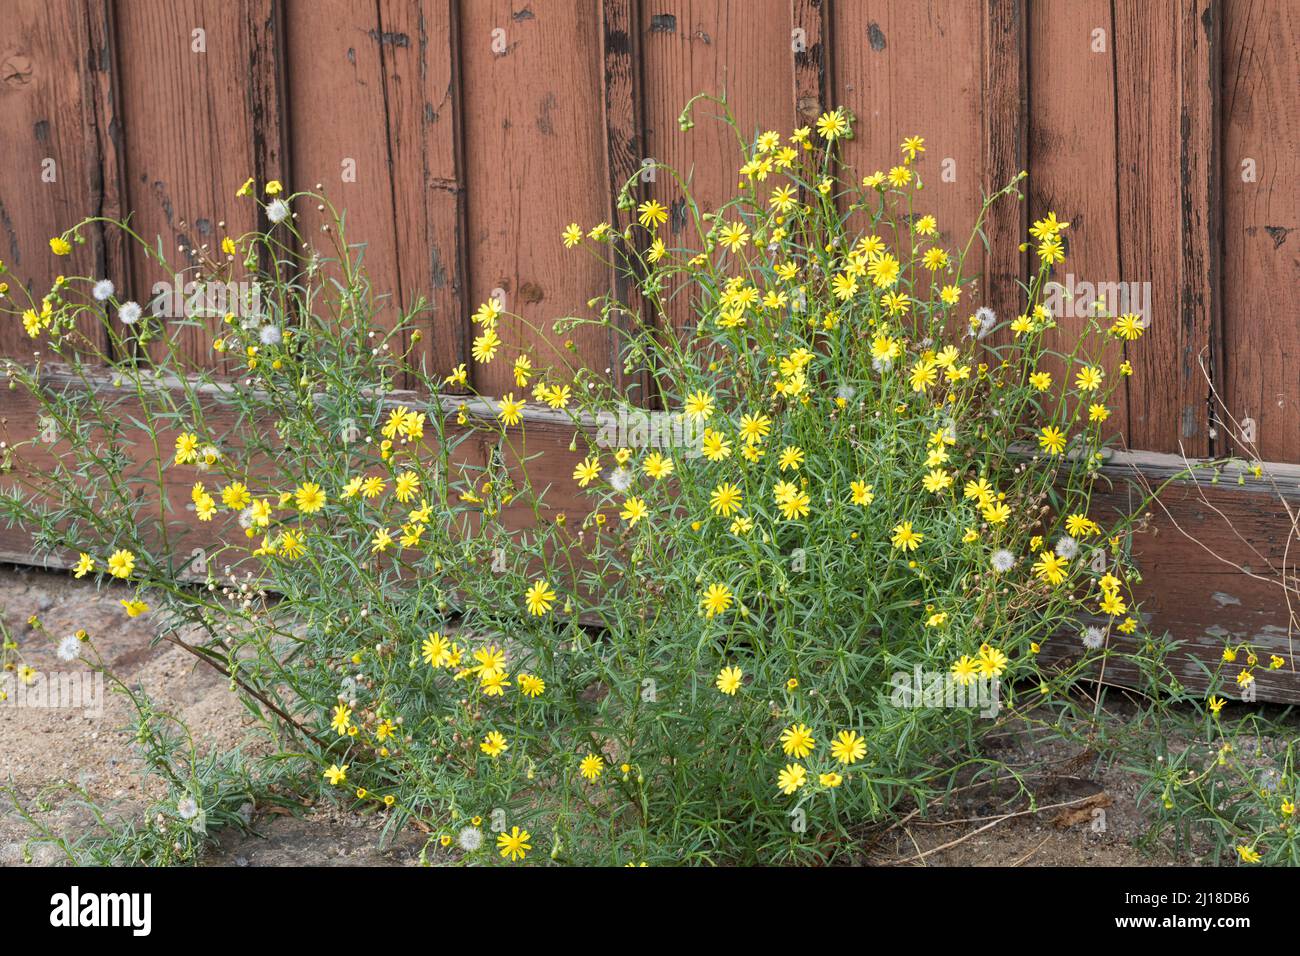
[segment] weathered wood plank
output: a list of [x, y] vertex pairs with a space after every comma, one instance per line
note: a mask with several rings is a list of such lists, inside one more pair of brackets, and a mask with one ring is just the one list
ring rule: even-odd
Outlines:
[[[1080, 283], [1116, 283], [1122, 278], [1143, 279], [1121, 275], [1123, 237], [1118, 226], [1120, 198], [1116, 178], [1118, 163], [1115, 42], [1115, 27], [1110, 0], [1084, 0], [1069, 4], [1052, 4], [1037, 0], [1028, 6], [1028, 47], [1030, 104], [1027, 214], [1032, 221], [1052, 212], [1071, 225], [1063, 234], [1066, 259], [1052, 275], [1064, 307], [1057, 308], [1058, 331], [1045, 336], [1051, 347], [1069, 353], [1088, 324], [1086, 290], [1074, 293]], [[1111, 401], [1110, 435], [1127, 434], [1131, 388], [1125, 382], [1120, 385]], [[1091, 356], [1113, 372], [1125, 357], [1123, 346], [1111, 340]], [[1040, 364], [1060, 383], [1064, 373], [1061, 363], [1046, 359]], [[1031, 244], [1029, 268], [1033, 274], [1040, 264]]]
[[457, 7], [451, 0], [421, 0], [418, 4], [379, 0], [381, 42], [388, 138], [392, 173], [402, 308], [412, 310], [421, 296], [428, 301], [428, 308], [414, 323], [423, 336], [414, 352], [432, 373], [444, 375], [468, 357], [468, 316], [465, 297], [465, 194], [461, 137], [460, 50], [461, 37]]
[[[910, 135], [924, 136], [926, 150], [915, 166], [925, 187], [917, 194], [912, 216], [934, 214], [938, 220], [939, 243], [951, 253], [954, 261], [969, 238], [980, 208], [984, 151], [982, 125], [985, 61], [982, 54], [983, 14], [981, 5], [898, 1], [880, 4], [833, 4], [832, 25], [837, 90], [841, 104], [858, 117], [854, 138], [845, 144], [844, 155], [859, 177], [902, 164], [901, 142]], [[882, 237], [907, 255], [912, 237], [902, 232]], [[972, 247], [973, 263], [966, 268], [966, 276], [979, 274], [983, 268], [978, 239]], [[964, 295], [965, 316], [982, 302], [983, 289]]]
[[[644, 59], [646, 146], [649, 157], [673, 167], [689, 179], [694, 199], [701, 213], [711, 213], [738, 193], [738, 170], [743, 162], [736, 134], [715, 118], [719, 111], [712, 103], [701, 103], [694, 110], [695, 127], [682, 132], [677, 121], [686, 103], [697, 94], [725, 95], [747, 143], [763, 130], [776, 130], [786, 137], [797, 122], [791, 102], [792, 68], [789, 0], [731, 0], [716, 3], [697, 0], [667, 0], [641, 4], [641, 48]], [[700, 249], [700, 243], [679, 188], [663, 173], [648, 185], [648, 194], [670, 208], [670, 219], [661, 230], [668, 247]], [[681, 329], [696, 324], [691, 289], [684, 289], [667, 303], [664, 315], [654, 317], [658, 326]]]
[[[1182, 644], [1171, 652], [1168, 663], [1175, 676], [1188, 688], [1203, 690], [1208, 686], [1201, 664], [1215, 671], [1225, 648], [1250, 644], [1263, 665], [1254, 668], [1258, 700], [1300, 704], [1300, 544], [1295, 520], [1300, 511], [1300, 467], [1270, 464], [1265, 479], [1242, 472], [1242, 485], [1227, 474], [1216, 484], [1208, 477], [1169, 485], [1149, 511], [1153, 516], [1151, 529], [1135, 538], [1134, 562], [1144, 577], [1134, 594], [1142, 603], [1141, 617], [1154, 634]], [[1131, 483], [1132, 466], [1116, 463], [1104, 469], [1116, 484], [1093, 497], [1093, 514], [1130, 511], [1142, 504], [1142, 491]], [[1083, 651], [1077, 634], [1061, 634], [1044, 646], [1045, 659], [1073, 659]], [[1156, 486], [1165, 474], [1184, 465], [1176, 456], [1142, 456], [1144, 478]], [[1136, 676], [1132, 667], [1112, 659], [1101, 676], [1113, 682], [1132, 682]], [[1112, 631], [1109, 646], [1128, 652], [1141, 651], [1132, 639]], [[1226, 697], [1238, 698], [1237, 665], [1226, 670]], [[1275, 653], [1287, 662], [1280, 670], [1268, 670], [1269, 657]]]
[[794, 105], [797, 121], [805, 125], [814, 123], [818, 116], [835, 105], [833, 85], [834, 71], [831, 60], [832, 48], [828, 11], [828, 0], [791, 0], [791, 50], [793, 55]]
[[[119, 232], [95, 226], [84, 233], [86, 241], [65, 258], [53, 254], [47, 242], [84, 217], [99, 215], [114, 217], [122, 215], [122, 173], [113, 24], [107, 0], [84, 2], [73, 0], [23, 0], [6, 6], [0, 49], [0, 129], [4, 129], [4, 175], [0, 179], [0, 258], [9, 270], [0, 280], [12, 286], [7, 304], [25, 302], [18, 289], [25, 286], [37, 300], [49, 291], [57, 274], [110, 277], [121, 290], [128, 286], [127, 256]], [[0, 322], [0, 355], [31, 357], [33, 344], [17, 320]], [[106, 346], [106, 337], [98, 320], [87, 320], [80, 329], [97, 348]]]
[[[982, 11], [983, 101], [982, 127], [983, 191], [987, 196], [1004, 187], [1028, 166], [1028, 90], [1026, 0], [985, 0]], [[989, 248], [983, 253], [983, 271], [978, 303], [991, 307], [1002, 321], [1017, 315], [1023, 304], [1023, 293], [1016, 283], [1027, 281], [1028, 255], [1018, 250], [1028, 228], [1027, 202], [1006, 196], [990, 209], [985, 228]]]
[[1241, 423], [1250, 418], [1253, 446], [1234, 443], [1237, 453], [1300, 463], [1300, 314], [1293, 302], [1300, 280], [1300, 141], [1300, 101], [1296, 81], [1300, 73], [1300, 9], [1290, 0], [1231, 0], [1223, 5], [1223, 153], [1222, 157], [1224, 346], [1216, 360], [1221, 369], [1223, 396], [1231, 417]]
[[[398, 211], [395, 203], [394, 166], [389, 135], [394, 118], [386, 92], [385, 50], [397, 45], [393, 34], [385, 33], [376, 7], [339, 0], [292, 0], [286, 7], [289, 69], [294, 107], [289, 111], [292, 151], [293, 190], [322, 188], [323, 195], [344, 215], [344, 239], [350, 245], [365, 245], [350, 254], [359, 256], [371, 283], [375, 323], [383, 329], [396, 328], [403, 304], [401, 288], [403, 257], [398, 238]], [[296, 206], [299, 228], [310, 247], [332, 257], [336, 237], [321, 233], [330, 216], [316, 209], [316, 203], [304, 198]], [[409, 48], [411, 40], [403, 34], [402, 44]], [[409, 203], [418, 201], [418, 195], [407, 197]]]
[[[644, 195], [639, 173], [644, 154], [640, 76], [639, 3], [634, 0], [602, 0], [603, 112], [605, 139], [605, 160], [611, 222], [625, 222]], [[620, 311], [615, 318], [621, 335], [610, 335], [610, 361], [615, 383], [622, 393], [641, 404], [649, 404], [653, 397], [647, 393], [648, 377], [643, 370], [625, 369], [621, 355], [626, 334], [640, 325], [642, 303], [636, 294], [634, 278], [623, 265], [623, 259], [615, 259], [610, 281], [617, 299], [629, 307], [630, 312]], [[625, 256], [645, 249], [644, 232], [634, 231]], [[627, 243], [619, 238], [620, 248]]]
[[[128, 184], [126, 204], [138, 233], [152, 244], [156, 239], [170, 262], [183, 269], [196, 262], [195, 249], [218, 250], [223, 237], [266, 226], [264, 214], [248, 200], [235, 197], [246, 178], [254, 176], [260, 189], [270, 179], [283, 180], [286, 174], [281, 88], [283, 34], [277, 0], [250, 0], [236, 5], [181, 0], [164, 5], [126, 1], [116, 5]], [[210, 347], [221, 320], [215, 316], [200, 326], [180, 330], [182, 356], [200, 367], [221, 367]], [[149, 258], [133, 256], [133, 290], [143, 305], [157, 282], [174, 283]]]
[[1151, 333], [1126, 352], [1136, 371], [1129, 387], [1128, 443], [1132, 447], [1198, 456], [1210, 455], [1208, 412], [1209, 383], [1200, 365], [1213, 369], [1210, 348], [1217, 319], [1219, 274], [1217, 81], [1219, 8], [1207, 0], [1123, 0], [1114, 6], [1113, 46], [1116, 110], [1119, 270], [1116, 279], [1146, 284]]
[[566, 364], [608, 374], [610, 350], [608, 330], [592, 325], [555, 333], [553, 322], [566, 316], [591, 317], [587, 301], [608, 287], [608, 270], [593, 257], [562, 247], [559, 233], [571, 221], [587, 229], [608, 218], [601, 94], [601, 20], [596, 0], [576, 0], [520, 7], [504, 0], [460, 4], [461, 51], [467, 208], [466, 250], [469, 266], [471, 308], [493, 296], [504, 299], [505, 310], [522, 316], [524, 321], [502, 320], [500, 334], [506, 344], [489, 365], [472, 365], [473, 385], [486, 394], [519, 393], [510, 370], [517, 353], [529, 351], [534, 367], [557, 366], [559, 379], [569, 380]]

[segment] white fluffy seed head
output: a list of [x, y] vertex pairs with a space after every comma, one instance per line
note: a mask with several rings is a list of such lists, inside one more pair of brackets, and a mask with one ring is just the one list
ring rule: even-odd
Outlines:
[[459, 847], [466, 852], [473, 852], [479, 848], [482, 844], [483, 836], [481, 830], [475, 827], [469, 826], [460, 829], [457, 839]]

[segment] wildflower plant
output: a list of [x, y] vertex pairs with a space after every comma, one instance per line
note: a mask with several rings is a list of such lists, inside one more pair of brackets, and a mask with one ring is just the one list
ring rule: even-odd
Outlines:
[[[420, 302], [387, 328], [345, 219], [324, 194], [246, 183], [240, 199], [264, 206], [270, 226], [195, 252], [195, 283], [256, 283], [258, 312], [156, 317], [100, 276], [70, 276], [14, 311], [39, 349], [35, 363], [9, 365], [9, 384], [36, 405], [47, 430], [9, 448], [0, 517], [30, 529], [37, 549], [70, 557], [78, 575], [129, 583], [160, 632], [227, 674], [282, 758], [334, 799], [428, 833], [426, 860], [604, 863], [807, 863], [852, 859], [866, 829], [972, 782], [1020, 773], [980, 754], [979, 737], [1013, 719], [1047, 720], [1097, 658], [1116, 654], [1111, 635], [1143, 631], [1131, 593], [1133, 515], [1093, 507], [1113, 396], [1132, 367], [1104, 361], [1144, 332], [1137, 316], [1096, 314], [1067, 337], [1041, 299], [1069, 226], [1049, 213], [1024, 238], [1038, 258], [1018, 316], [995, 316], [977, 277], [985, 217], [994, 203], [1019, 201], [1022, 175], [985, 199], [966, 243], [949, 247], [924, 202], [925, 141], [907, 138], [893, 168], [854, 175], [839, 158], [854, 119], [842, 108], [791, 134], [742, 135], [722, 98], [700, 96], [681, 114], [684, 129], [708, 106], [735, 130], [742, 154], [738, 195], [706, 212], [678, 171], [659, 164], [682, 220], [674, 230], [663, 202], [620, 195], [626, 223], [569, 224], [558, 241], [615, 269], [629, 294], [594, 298], [590, 312], [538, 330], [491, 299], [476, 309], [472, 368], [431, 369], [421, 357]], [[988, 681], [998, 692], [996, 713], [898, 700], [894, 678], [921, 669], [960, 689]], [[596, 436], [634, 404], [660, 409], [692, 437], [651, 447]], [[619, 337], [624, 388], [578, 362], [557, 338], [586, 325]], [[128, 223], [89, 219], [56, 238], [70, 249], [96, 223], [120, 229], [170, 276], [175, 270]], [[502, 397], [477, 396], [474, 367], [511, 364], [516, 388]], [[206, 362], [185, 357], [195, 331], [216, 329]], [[1072, 662], [1043, 665], [1038, 652], [1050, 642], [1069, 642]], [[327, 226], [308, 234], [292, 209], [319, 209]]]

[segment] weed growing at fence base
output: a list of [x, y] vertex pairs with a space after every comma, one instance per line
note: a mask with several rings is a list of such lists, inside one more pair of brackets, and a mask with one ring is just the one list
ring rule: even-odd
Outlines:
[[[1106, 359], [1143, 334], [1138, 316], [1094, 314], [1067, 336], [1041, 298], [1070, 226], [1049, 213], [1023, 239], [1038, 264], [1019, 315], [994, 316], [972, 266], [991, 204], [1020, 201], [1019, 178], [987, 199], [964, 244], [925, 210], [925, 141], [907, 138], [892, 169], [851, 173], [838, 159], [853, 118], [840, 109], [791, 134], [740, 135], [739, 193], [716, 211], [701, 210], [678, 171], [657, 167], [680, 191], [671, 206], [622, 193], [627, 223], [571, 223], [556, 240], [609, 266], [626, 294], [593, 298], [590, 311], [538, 329], [490, 299], [474, 313], [473, 362], [449, 370], [426, 367], [419, 342], [448, 321], [415, 307], [392, 328], [375, 324], [379, 300], [328, 197], [248, 181], [237, 200], [263, 204], [271, 227], [198, 251], [194, 270], [175, 270], [125, 223], [116, 223], [163, 272], [204, 284], [257, 283], [257, 314], [188, 312], [177, 320], [120, 298], [111, 276], [69, 276], [18, 313], [39, 351], [34, 365], [9, 367], [9, 384], [40, 404], [42, 433], [4, 453], [15, 482], [0, 508], [46, 551], [78, 554], [77, 576], [116, 577], [139, 588], [133, 612], [151, 614], [170, 639], [197, 625], [206, 638], [185, 646], [226, 673], [277, 744], [277, 766], [293, 766], [331, 797], [428, 833], [428, 861], [605, 863], [809, 863], [851, 859], [863, 831], [955, 789], [1022, 773], [979, 754], [986, 730], [1069, 706], [1069, 690], [1122, 632], [1142, 634], [1128, 555], [1136, 515], [1097, 512], [1090, 499], [1111, 429], [1112, 397], [1132, 367]], [[573, 365], [573, 329], [616, 336], [623, 365], [615, 377]], [[176, 806], [228, 814], [229, 790], [194, 771], [173, 777]], [[502, 397], [477, 398], [475, 369], [508, 362], [516, 388]], [[662, 408], [673, 428], [608, 427], [629, 417], [629, 400]], [[706, 109], [736, 129], [723, 100], [697, 96], [681, 115], [685, 129]], [[1136, 661], [1155, 695], [1165, 686], [1157, 640]], [[1072, 665], [1039, 666], [1038, 651], [1050, 641], [1077, 644]], [[321, 234], [303, 234], [290, 210], [315, 207], [329, 219]], [[180, 346], [210, 331], [210, 360], [195, 368]], [[84, 242], [85, 222], [57, 239]]]

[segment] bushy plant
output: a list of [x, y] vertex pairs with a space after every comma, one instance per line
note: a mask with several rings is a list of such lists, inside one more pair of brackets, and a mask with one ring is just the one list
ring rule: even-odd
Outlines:
[[[15, 481], [0, 509], [45, 551], [77, 554], [76, 574], [129, 581], [165, 635], [198, 625], [207, 637], [184, 645], [222, 670], [325, 791], [429, 833], [428, 860], [606, 863], [807, 863], [851, 859], [863, 829], [973, 782], [1017, 773], [980, 755], [979, 736], [1021, 713], [1049, 714], [1119, 633], [1142, 630], [1130, 594], [1132, 516], [1091, 508], [1115, 390], [1132, 367], [1104, 365], [1108, 343], [1142, 335], [1138, 316], [1098, 313], [1067, 337], [1041, 299], [1069, 225], [1048, 214], [1024, 238], [1037, 262], [1019, 316], [994, 316], [976, 279], [985, 216], [993, 203], [1020, 201], [1020, 177], [985, 200], [968, 242], [948, 247], [925, 203], [923, 139], [906, 139], [896, 166], [858, 178], [839, 159], [853, 120], [842, 108], [789, 135], [741, 136], [740, 192], [714, 211], [701, 210], [682, 175], [661, 165], [675, 204], [621, 197], [629, 222], [568, 226], [563, 245], [604, 262], [626, 279], [630, 302], [609, 295], [531, 335], [493, 299], [477, 308], [473, 364], [512, 363], [516, 391], [480, 399], [471, 369], [429, 369], [420, 358], [420, 305], [385, 329], [355, 241], [326, 195], [246, 183], [242, 200], [262, 204], [271, 226], [193, 253], [195, 287], [255, 281], [257, 309], [161, 319], [98, 276], [70, 276], [17, 312], [42, 351], [34, 364], [11, 364], [9, 382], [37, 402], [45, 432], [7, 450]], [[617, 336], [635, 402], [664, 410], [656, 433], [602, 371], [580, 368], [561, 338], [585, 324]], [[210, 361], [193, 368], [181, 345], [215, 325]], [[735, 127], [723, 100], [698, 96], [681, 115], [684, 128], [705, 108]], [[1073, 664], [1040, 665], [1039, 651], [1049, 640], [1074, 644]], [[321, 233], [303, 231], [293, 211], [317, 208], [328, 221]], [[123, 222], [111, 222], [162, 267], [166, 258]], [[85, 239], [90, 219], [56, 238], [62, 250]], [[954, 694], [981, 687], [997, 696], [953, 707]], [[103, 327], [107, 348], [81, 330]]]

